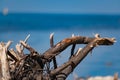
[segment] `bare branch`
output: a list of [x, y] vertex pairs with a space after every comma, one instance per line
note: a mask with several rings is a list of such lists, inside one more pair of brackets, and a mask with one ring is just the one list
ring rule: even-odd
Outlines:
[[7, 42], [9, 43], [5, 43], [7, 44], [3, 46], [0, 42], [1, 47], [0, 45], [0, 52], [1, 58], [0, 59], [1, 63], [1, 67], [2, 79], [0, 80], [10, 80], [11, 78], [10, 74], [9, 69], [8, 61], [6, 60], [8, 60], [7, 55], [8, 48], [12, 42], [10, 41]]
[[7, 49], [8, 49], [12, 42], [13, 41], [8, 41], [5, 47]]
[[[16, 52], [12, 49], [8, 49], [11, 43], [11, 41], [7, 41], [9, 42], [5, 44], [1, 42], [0, 45], [0, 80], [34, 80], [65, 80], [67, 77], [88, 54], [90, 52], [96, 47], [100, 45], [113, 45], [115, 41], [115, 39], [113, 38], [101, 38], [99, 34], [96, 34], [95, 37], [90, 37], [76, 36], [72, 35], [72, 37], [64, 39], [56, 44], [55, 46], [53, 38], [54, 36], [53, 32], [50, 36], [50, 46], [51, 48], [47, 50], [47, 51], [42, 54], [39, 54], [36, 50], [26, 43], [30, 35], [28, 35], [24, 41], [20, 41], [20, 44], [17, 44], [16, 47]], [[56, 58], [54, 58], [69, 46], [72, 45], [71, 51], [71, 55], [67, 62], [66, 62], [58, 67], [56, 62]], [[80, 48], [75, 52], [74, 52], [76, 44], [86, 44], [86, 46], [82, 48]], [[24, 54], [23, 51], [24, 48], [28, 49], [30, 52], [30, 54]], [[53, 59], [54, 69], [51, 69], [50, 65], [50, 61], [52, 61]], [[116, 80], [118, 77], [117, 73], [116, 75], [115, 73], [114, 79]], [[25, 56], [20, 56], [20, 54], [22, 54]], [[49, 65], [46, 64], [49, 63]], [[47, 67], [49, 68], [46, 68]]]
[[[44, 54], [44, 58], [50, 60], [55, 56], [59, 54], [61, 54], [59, 53], [66, 49], [69, 45], [76, 44], [87, 44], [94, 40], [95, 39], [97, 38], [91, 38], [90, 37], [88, 38], [89, 37], [76, 36], [75, 37], [67, 38], [61, 41], [55, 45], [51, 48], [47, 50]], [[95, 46], [100, 45], [112, 45], [115, 41], [115, 39], [113, 38], [98, 38], [99, 39], [101, 40], [97, 40], [99, 43], [100, 44], [96, 43], [97, 45]], [[93, 46], [92, 44], [91, 47]]]
[[20, 58], [17, 54], [13, 49], [11, 49], [8, 51], [8, 55], [13, 59], [16, 61], [19, 61], [20, 59]]
[[[17, 44], [16, 46], [16, 50], [17, 50], [19, 56], [22, 57], [23, 57], [24, 53], [23, 52], [24, 48], [21, 44]], [[25, 38], [24, 43], [26, 43], [27, 42], [30, 36], [30, 34]]]
[[53, 39], [54, 33], [51, 33], [50, 36], [50, 46], [53, 47], [54, 45], [54, 40]]
[[[54, 45], [54, 41], [53, 36], [54, 38], [54, 34], [53, 32], [50, 36], [50, 44], [52, 48]], [[56, 57], [54, 55], [53, 60], [54, 69], [58, 68], [57, 67]]]
[[[79, 49], [76, 53], [77, 55], [72, 57], [70, 60], [61, 66], [59, 68], [52, 71], [51, 72], [52, 75], [53, 73], [56, 74], [59, 72], [60, 73], [65, 73], [63, 74], [59, 74], [58, 76], [64, 75], [63, 76], [66, 75], [66, 78], [75, 68], [87, 55], [95, 46], [96, 48], [96, 44], [101, 45], [110, 45], [115, 41], [111, 39], [106, 38], [108, 39], [104, 38], [99, 39], [97, 38], [95, 39], [86, 45], [83, 49]], [[60, 78], [64, 80], [63, 77]], [[90, 46], [93, 45], [92, 47]]]
[[[30, 36], [30, 34], [27, 34], [29, 35], [25, 38], [24, 42], [26, 43], [28, 40]], [[25, 48], [20, 45], [21, 49], [22, 52], [24, 49]]]
[[35, 55], [37, 52], [31, 47], [23, 41], [20, 41], [21, 44], [27, 49], [31, 52], [31, 54]]

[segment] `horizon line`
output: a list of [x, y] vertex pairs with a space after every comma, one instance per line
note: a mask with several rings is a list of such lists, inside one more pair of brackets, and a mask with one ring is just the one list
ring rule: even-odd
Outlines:
[[[61, 12], [8, 12], [8, 14], [12, 14], [16, 13], [20, 14], [18, 13], [23, 14], [72, 14], [85, 15], [120, 15], [120, 13], [73, 13], [65, 12], [67, 13]], [[0, 11], [0, 14], [3, 14], [4, 16], [4, 13]]]

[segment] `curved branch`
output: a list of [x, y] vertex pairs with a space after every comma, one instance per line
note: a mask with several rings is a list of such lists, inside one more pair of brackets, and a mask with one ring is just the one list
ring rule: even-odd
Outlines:
[[98, 45], [111, 45], [116, 41], [112, 38], [97, 38], [95, 39], [88, 44], [81, 50], [80, 51], [78, 50], [79, 51], [75, 53], [78, 53], [74, 56], [67, 62], [61, 66], [56, 69], [52, 70], [51, 72], [51, 76], [57, 75], [58, 76], [65, 76], [63, 77], [58, 77], [62, 80], [65, 80], [62, 78], [67, 78], [67, 77], [75, 68], [87, 55], [92, 49]]
[[[77, 36], [73, 36], [75, 37], [67, 38], [61, 41], [55, 45], [51, 48], [47, 50], [47, 51], [43, 53], [44, 58], [50, 60], [55, 56], [59, 54], [69, 46], [73, 44], [87, 44], [94, 40], [94, 39], [98, 39], [96, 38], [87, 37]], [[111, 45], [114, 43], [111, 41], [115, 41], [114, 38], [98, 38], [101, 39], [99, 43], [99, 45]]]

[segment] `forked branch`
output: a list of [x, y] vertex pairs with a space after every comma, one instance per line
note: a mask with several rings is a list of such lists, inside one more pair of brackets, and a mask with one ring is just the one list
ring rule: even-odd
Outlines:
[[[7, 44], [1, 43], [0, 44], [0, 80], [37, 80], [65, 80], [67, 77], [88, 54], [90, 52], [97, 46], [103, 45], [107, 46], [109, 45], [113, 45], [115, 41], [115, 39], [113, 38], [101, 38], [99, 34], [96, 34], [95, 37], [74, 36], [73, 36], [69, 38], [64, 39], [56, 44], [57, 45], [54, 45], [53, 34], [51, 34], [50, 37], [50, 48], [42, 54], [38, 53], [36, 50], [26, 43], [29, 37], [29, 34], [27, 37], [24, 41], [20, 41], [20, 44], [17, 44], [16, 47], [16, 51], [12, 49], [8, 49], [11, 43], [11, 41], [10, 40]], [[56, 56], [66, 49], [66, 48], [71, 45], [72, 45], [72, 47], [70, 57], [67, 62], [66, 62], [60, 66], [57, 65], [56, 60]], [[79, 44], [85, 44], [86, 46], [82, 48], [79, 48], [75, 53], [75, 46]], [[23, 52], [24, 48], [25, 48], [30, 51], [30, 54], [24, 54]], [[54, 68], [53, 69], [49, 66], [52, 59], [53, 61]], [[48, 67], [46, 70], [46, 66]], [[68, 54], [70, 53], [69, 51]], [[22, 49], [21, 47], [22, 45]], [[22, 53], [22, 57], [21, 55]], [[47, 64], [48, 62], [48, 66]]]

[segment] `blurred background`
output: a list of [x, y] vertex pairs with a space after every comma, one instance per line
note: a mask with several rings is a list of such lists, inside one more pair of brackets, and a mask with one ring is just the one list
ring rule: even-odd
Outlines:
[[[84, 36], [94, 37], [94, 34], [98, 33], [99, 34], [103, 37], [115, 37], [117, 42], [114, 45], [110, 46], [102, 46], [95, 48], [92, 52], [92, 54], [90, 54], [85, 58], [68, 78], [68, 80], [72, 80], [73, 79], [73, 75], [76, 76], [82, 77], [93, 76], [99, 76], [97, 75], [103, 76], [112, 75], [117, 72], [120, 73], [120, 57], [119, 59], [120, 53], [120, 48], [119, 50], [120, 44], [120, 0], [0, 0], [0, 41], [5, 42], [9, 41], [10, 40], [14, 41], [11, 47], [15, 48], [14, 47], [14, 45], [20, 41], [18, 40], [24, 40], [27, 35], [31, 33], [31, 36], [28, 42], [31, 46], [41, 53], [45, 52], [46, 50], [50, 48], [49, 41], [49, 35], [54, 32], [55, 36], [54, 35], [55, 44], [65, 38], [69, 37], [73, 34], [77, 35]], [[70, 53], [71, 46], [61, 54], [59, 55], [57, 60], [58, 64], [59, 65], [63, 63], [68, 60]], [[84, 47], [84, 45], [78, 45], [76, 49], [76, 50], [80, 47]]]

